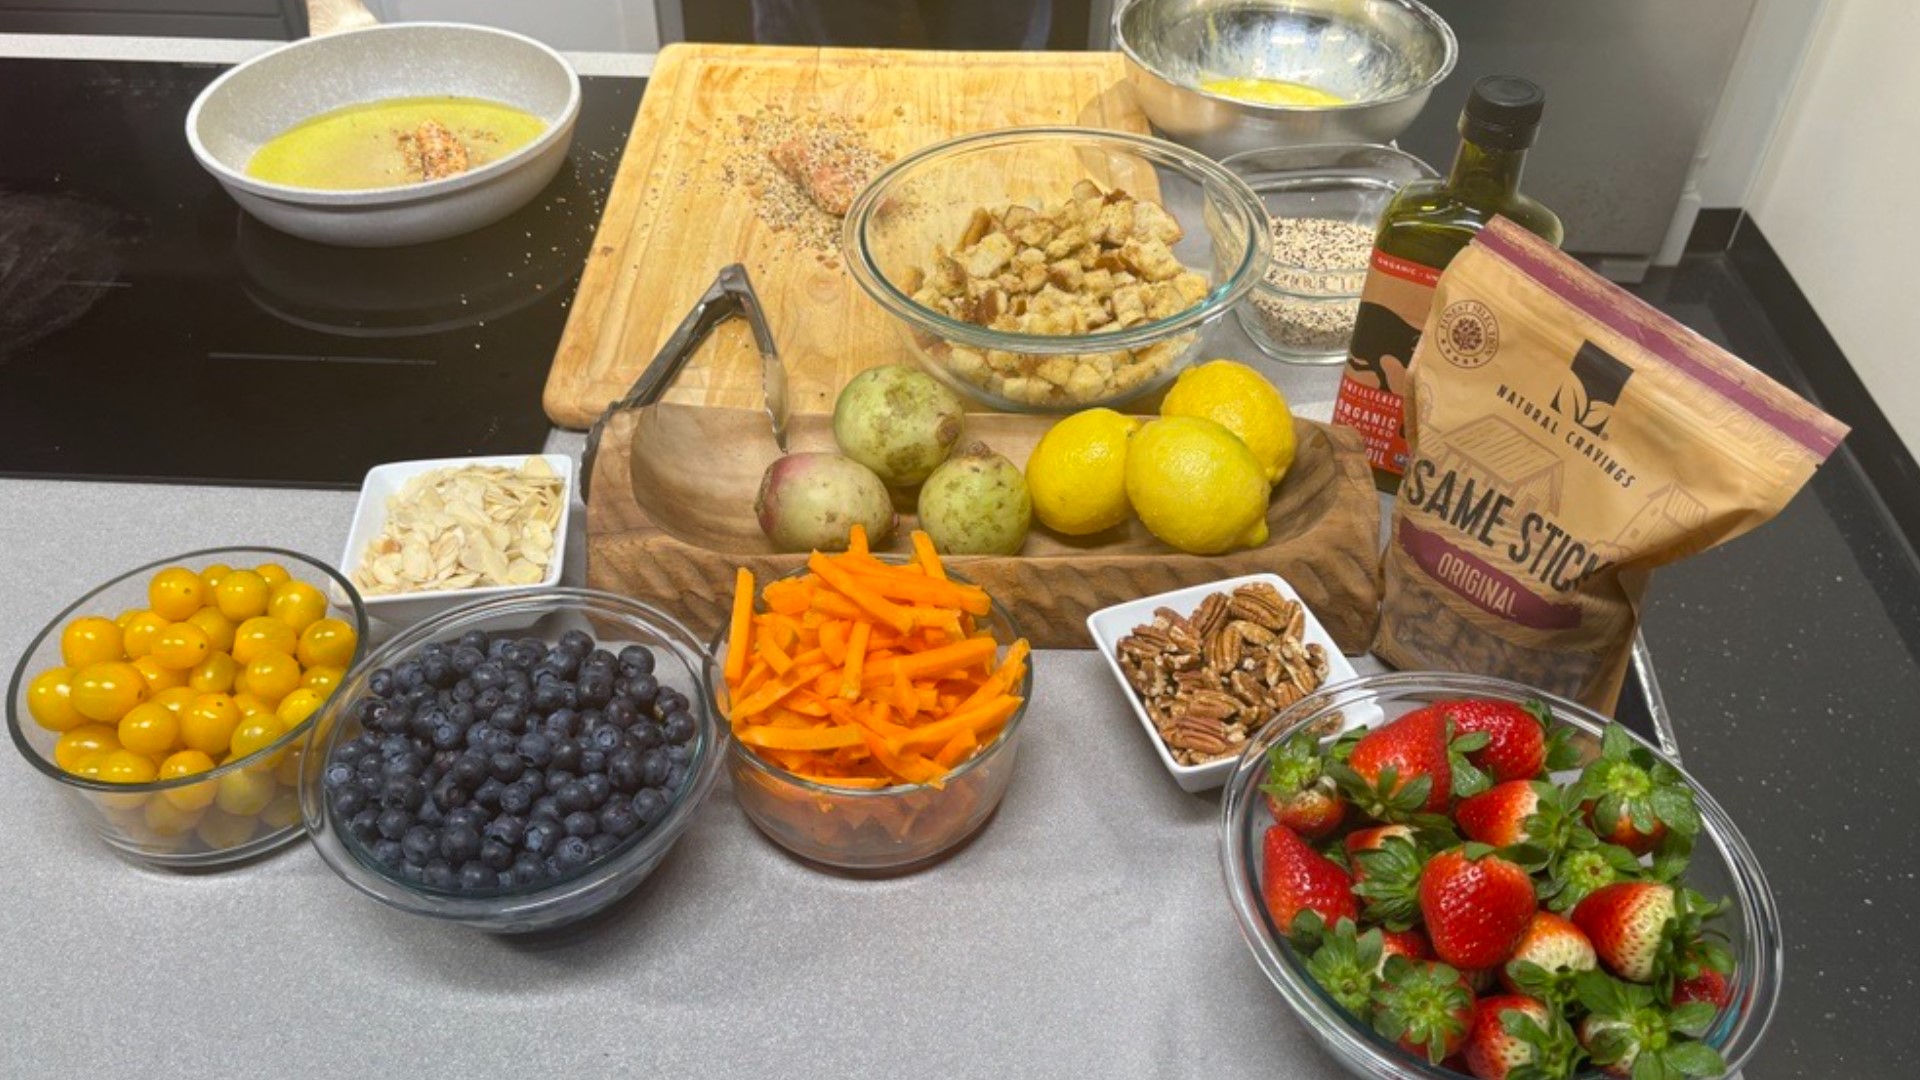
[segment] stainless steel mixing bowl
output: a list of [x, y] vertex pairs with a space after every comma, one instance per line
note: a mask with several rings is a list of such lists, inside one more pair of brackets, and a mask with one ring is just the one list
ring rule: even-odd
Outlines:
[[[559, 54], [530, 38], [500, 30], [458, 24], [410, 23], [374, 27], [299, 41], [244, 62], [211, 83], [190, 108], [185, 131], [195, 156], [245, 210], [276, 229], [323, 243], [359, 247], [390, 247], [445, 238], [495, 222], [531, 200], [563, 166], [580, 104], [578, 76]], [[470, 172], [426, 182], [383, 189], [334, 191], [267, 183], [246, 174], [246, 165], [259, 146], [297, 123], [342, 106], [394, 98], [446, 95], [490, 99], [526, 110], [547, 121], [548, 129], [526, 147]]]
[[[1417, 0], [1123, 0], [1114, 15], [1113, 35], [1146, 115], [1166, 137], [1216, 158], [1248, 150], [1326, 143], [1387, 143], [1404, 131], [1424, 106], [1432, 89], [1451, 72], [1457, 57], [1457, 41], [1447, 23]], [[1222, 77], [1259, 77], [1303, 83], [1345, 98], [1339, 106], [1283, 106], [1243, 101], [1198, 89], [1201, 81]]]

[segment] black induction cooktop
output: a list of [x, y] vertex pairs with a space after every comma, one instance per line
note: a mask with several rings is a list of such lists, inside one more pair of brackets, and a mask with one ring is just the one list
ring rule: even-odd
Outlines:
[[587, 78], [568, 164], [532, 204], [494, 226], [439, 243], [384, 250], [333, 249], [277, 233], [244, 214], [194, 159], [183, 136], [185, 114], [198, 92], [224, 69], [218, 65], [0, 59], [0, 475], [354, 488], [370, 466], [389, 460], [538, 451], [550, 426], [539, 403], [544, 379], [642, 90], [642, 80]]

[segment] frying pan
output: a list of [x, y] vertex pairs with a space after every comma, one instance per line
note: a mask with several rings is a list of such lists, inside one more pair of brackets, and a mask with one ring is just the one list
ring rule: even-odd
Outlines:
[[[531, 38], [493, 28], [447, 23], [371, 24], [370, 17], [358, 28], [312, 37], [269, 51], [228, 71], [204, 89], [187, 114], [186, 136], [197, 159], [246, 211], [271, 227], [312, 241], [352, 247], [392, 247], [446, 238], [493, 223], [526, 203], [551, 180], [565, 160], [580, 105], [579, 77], [558, 53]], [[530, 144], [494, 162], [455, 176], [393, 188], [347, 191], [321, 190], [265, 182], [245, 174], [247, 162], [263, 143], [301, 121], [346, 105], [419, 95], [485, 98], [521, 108], [545, 120], [548, 128]]]

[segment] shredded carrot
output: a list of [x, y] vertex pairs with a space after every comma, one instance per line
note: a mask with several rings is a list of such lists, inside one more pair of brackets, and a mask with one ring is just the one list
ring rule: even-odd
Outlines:
[[[984, 589], [950, 577], [926, 534], [915, 533], [911, 561], [893, 563], [872, 554], [863, 531], [855, 529], [844, 554], [812, 553], [805, 574], [770, 583], [756, 595], [750, 572], [737, 574], [724, 668], [730, 725], [742, 744], [781, 770], [822, 785], [871, 790], [905, 784], [941, 789], [948, 772], [989, 747], [1023, 702], [1016, 693], [1030, 655], [1024, 638], [1004, 648], [982, 626], [993, 605]], [[915, 802], [891, 814], [865, 808], [860, 819], [904, 830], [933, 803]]]
[[848, 551], [856, 555], [867, 555], [869, 551], [869, 540], [863, 525], [856, 522], [850, 529]]

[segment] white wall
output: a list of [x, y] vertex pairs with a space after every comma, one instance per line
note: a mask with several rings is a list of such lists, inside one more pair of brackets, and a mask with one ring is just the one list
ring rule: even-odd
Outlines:
[[1920, 3], [1915, 0], [1834, 0], [1826, 6], [1781, 123], [1771, 143], [1748, 206], [1750, 212], [1911, 452], [1920, 453], [1920, 336], [1916, 330], [1915, 259], [1920, 253], [1920, 206], [1913, 197], [1920, 179], [1920, 63], [1913, 50], [1920, 37]]

